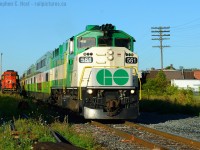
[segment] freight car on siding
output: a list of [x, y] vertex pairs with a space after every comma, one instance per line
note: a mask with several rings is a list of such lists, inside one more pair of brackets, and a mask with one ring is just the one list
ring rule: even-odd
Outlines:
[[134, 53], [134, 44], [135, 40], [133, 37], [121, 30], [116, 30], [116, 27], [110, 24], [100, 26], [98, 25], [88, 25], [84, 31], [70, 38], [53, 51], [49, 51], [39, 59], [24, 72], [21, 82], [23, 88], [27, 95], [39, 99], [45, 99], [47, 102], [52, 103], [79, 113], [87, 119], [136, 119], [139, 114], [139, 99], [141, 90], [140, 89], [138, 77], [138, 57], [136, 53]]

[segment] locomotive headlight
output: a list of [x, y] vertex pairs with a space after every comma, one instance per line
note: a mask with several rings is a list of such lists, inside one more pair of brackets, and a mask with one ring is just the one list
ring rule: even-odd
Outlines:
[[110, 50], [108, 52], [109, 55], [113, 55], [114, 53], [114, 51]]
[[135, 90], [130, 90], [130, 93], [133, 94], [135, 93]]
[[88, 94], [92, 94], [93, 92], [93, 90], [92, 89], [88, 89], [87, 92]]
[[109, 57], [108, 55], [108, 60], [112, 61], [114, 58], [111, 54]]

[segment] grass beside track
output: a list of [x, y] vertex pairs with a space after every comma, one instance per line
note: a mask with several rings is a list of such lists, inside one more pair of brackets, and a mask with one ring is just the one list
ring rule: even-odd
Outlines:
[[152, 96], [148, 97], [144, 95], [142, 100], [140, 100], [140, 111], [145, 112], [154, 112], [165, 113], [182, 114], [198, 116], [200, 116], [200, 97], [196, 96], [194, 96], [192, 100], [188, 102], [187, 101], [181, 102], [183, 101], [179, 101], [175, 98], [168, 96], [167, 97], [163, 96]]
[[[20, 96], [16, 95], [0, 95], [0, 141], [0, 149], [18, 150], [25, 149], [31, 149], [33, 144], [36, 142], [55, 142], [55, 140], [50, 133], [49, 127], [52, 129], [57, 131], [72, 143], [82, 148], [87, 149], [101, 149], [100, 147], [93, 138], [91, 133], [80, 134], [72, 125], [68, 123], [67, 117], [64, 117], [65, 113], [60, 112], [56, 112], [51, 106], [47, 105], [39, 105], [31, 100], [25, 100], [29, 103], [28, 107], [21, 109], [18, 108], [18, 104], [23, 100]], [[181, 103], [175, 100], [169, 98], [163, 97], [151, 97], [145, 98], [140, 101], [140, 111], [152, 112], [169, 113], [178, 113], [194, 115], [199, 115], [200, 111], [200, 105], [198, 97], [195, 97], [195, 100], [188, 103], [181, 104]], [[17, 136], [12, 135], [10, 128], [10, 123], [13, 119], [17, 130]], [[23, 119], [21, 114], [26, 114], [32, 119]], [[62, 116], [63, 120], [57, 119]]]
[[[84, 135], [77, 132], [72, 125], [68, 123], [67, 116], [61, 122], [58, 118], [63, 114], [58, 113], [53, 110], [47, 105], [43, 105], [39, 106], [35, 103], [30, 100], [25, 100], [29, 103], [29, 107], [25, 109], [18, 109], [19, 102], [23, 100], [20, 96], [16, 95], [0, 95], [0, 119], [1, 117], [0, 124], [0, 149], [13, 150], [19, 150], [23, 149], [25, 150], [32, 149], [32, 145], [37, 142], [56, 142], [54, 138], [50, 133], [50, 129], [57, 131], [68, 140], [75, 145], [82, 148], [87, 149], [98, 149], [98, 146], [92, 137], [90, 133], [84, 134]], [[17, 131], [11, 132], [10, 125], [11, 121], [14, 121], [15, 126]], [[29, 115], [30, 119], [26, 119], [22, 118], [21, 114]]]

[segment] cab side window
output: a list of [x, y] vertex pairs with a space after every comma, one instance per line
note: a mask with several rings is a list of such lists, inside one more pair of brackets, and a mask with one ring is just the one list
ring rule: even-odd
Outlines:
[[115, 41], [115, 46], [118, 47], [125, 47], [129, 49], [131, 48], [130, 45], [130, 39], [120, 38], [116, 38]]

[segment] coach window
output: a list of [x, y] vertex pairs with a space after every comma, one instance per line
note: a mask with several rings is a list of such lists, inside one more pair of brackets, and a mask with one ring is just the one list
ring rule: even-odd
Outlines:
[[80, 49], [88, 48], [96, 46], [96, 42], [95, 38], [91, 37], [79, 37], [77, 42], [77, 46], [79, 50]]
[[48, 82], [48, 73], [46, 73], [46, 82]]
[[102, 37], [98, 39], [98, 44], [100, 47], [103, 46], [112, 46], [112, 38], [108, 38]]
[[59, 48], [58, 48], [56, 49], [55, 50], [55, 57], [59, 55]]
[[42, 67], [44, 67], [46, 63], [45, 64], [46, 60], [45, 58], [40, 62], [42, 63]]
[[130, 39], [118, 38], [116, 38], [115, 41], [115, 46], [118, 47], [125, 47], [129, 49], [131, 49], [130, 44]]
[[39, 68], [39, 63], [37, 63], [36, 68], [37, 71]]

